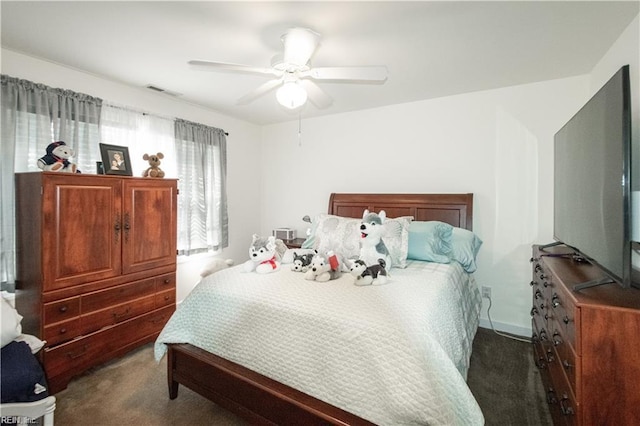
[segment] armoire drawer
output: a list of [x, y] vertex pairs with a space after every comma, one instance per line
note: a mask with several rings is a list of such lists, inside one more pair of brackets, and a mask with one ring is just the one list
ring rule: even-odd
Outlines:
[[58, 322], [54, 324], [45, 326], [44, 329], [44, 336], [43, 340], [45, 340], [47, 346], [53, 346], [72, 339], [82, 334], [81, 324], [79, 316], [66, 321]]
[[170, 274], [166, 274], [156, 278], [156, 292], [165, 291], [169, 289], [175, 289], [176, 285], [176, 276], [175, 272]]
[[75, 375], [110, 358], [111, 354], [146, 337], [158, 334], [174, 310], [172, 306], [162, 309], [153, 311], [111, 327], [107, 327], [100, 330], [64, 344], [51, 348], [46, 348], [44, 354], [44, 362], [47, 376], [53, 378], [62, 375], [70, 374]]
[[117, 324], [140, 315], [152, 311], [155, 307], [154, 302], [156, 297], [153, 295], [123, 303], [118, 304], [113, 306], [86, 314], [81, 316], [82, 330], [83, 335], [91, 332], [96, 331], [104, 327]]
[[87, 314], [90, 312], [99, 310], [146, 296], [152, 295], [155, 291], [155, 277], [143, 280], [134, 282], [118, 286], [104, 290], [93, 292], [82, 296], [81, 301], [82, 314]]
[[68, 320], [79, 315], [80, 313], [80, 297], [73, 297], [70, 298], [44, 304], [44, 324], [46, 325]]

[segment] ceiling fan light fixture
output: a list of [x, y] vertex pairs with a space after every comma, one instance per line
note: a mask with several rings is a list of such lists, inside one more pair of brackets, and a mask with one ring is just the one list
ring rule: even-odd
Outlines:
[[297, 82], [286, 82], [276, 91], [276, 98], [279, 103], [283, 106], [289, 109], [295, 109], [305, 104], [307, 100], [307, 93], [305, 89], [300, 86]]

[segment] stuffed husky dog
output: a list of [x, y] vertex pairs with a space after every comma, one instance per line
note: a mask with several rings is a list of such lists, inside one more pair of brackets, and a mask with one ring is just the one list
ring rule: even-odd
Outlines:
[[360, 250], [359, 259], [365, 262], [366, 265], [369, 266], [378, 264], [378, 259], [383, 259], [386, 265], [390, 268], [391, 266], [389, 252], [382, 239], [382, 235], [384, 231], [383, 224], [386, 218], [386, 214], [383, 209], [377, 214], [365, 210], [363, 214], [363, 219], [360, 226]]
[[387, 283], [387, 272], [385, 269], [385, 261], [382, 259], [378, 259], [378, 264], [367, 266], [364, 261], [359, 259], [354, 261], [350, 269], [351, 274], [354, 278], [354, 284], [359, 286], [370, 285], [382, 285]]
[[252, 238], [252, 242], [249, 249], [249, 259], [243, 264], [245, 273], [254, 271], [261, 274], [274, 272], [280, 269], [280, 262], [278, 261], [277, 250], [277, 243], [275, 237], [271, 236], [267, 238], [261, 237], [256, 234], [254, 234]]
[[336, 279], [341, 276], [341, 269], [339, 264], [332, 267], [329, 256], [327, 256], [320, 254], [315, 254], [313, 258], [308, 270], [305, 274], [304, 278], [308, 280], [324, 282]]

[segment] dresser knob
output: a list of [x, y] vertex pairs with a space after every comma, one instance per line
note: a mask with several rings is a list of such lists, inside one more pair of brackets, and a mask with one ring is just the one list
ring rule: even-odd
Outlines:
[[170, 282], [170, 280], [169, 279], [165, 279], [164, 282], [165, 284], [169, 284]]
[[62, 328], [59, 330], [59, 334], [64, 334], [68, 331], [67, 330], [66, 328]]
[[64, 306], [59, 307], [59, 312], [63, 313], [68, 311], [68, 306], [66, 305], [62, 305]]

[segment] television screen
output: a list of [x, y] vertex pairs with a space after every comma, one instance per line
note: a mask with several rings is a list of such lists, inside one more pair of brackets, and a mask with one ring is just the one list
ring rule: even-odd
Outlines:
[[554, 238], [576, 250], [592, 263], [596, 263], [605, 270], [607, 274], [625, 287], [631, 286], [631, 220], [630, 216], [631, 126], [629, 77], [629, 67], [625, 66], [619, 70], [555, 136], [554, 161]]

